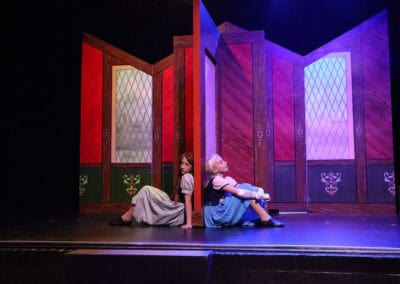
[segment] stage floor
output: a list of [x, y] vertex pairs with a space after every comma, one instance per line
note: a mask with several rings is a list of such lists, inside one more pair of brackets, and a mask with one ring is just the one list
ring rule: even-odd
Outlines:
[[104, 215], [81, 215], [75, 218], [36, 220], [28, 220], [19, 224], [11, 223], [1, 225], [0, 242], [1, 247], [24, 247], [28, 246], [43, 247], [121, 249], [183, 249], [231, 250], [316, 253], [362, 254], [389, 255], [400, 258], [400, 216], [369, 215], [365, 216], [353, 215], [324, 215], [309, 213], [304, 214], [279, 215], [275, 217], [286, 224], [284, 228], [269, 228], [239, 227], [219, 229], [196, 227], [189, 230], [183, 230], [178, 227], [165, 227], [143, 226], [136, 224], [129, 226], [110, 226], [109, 221], [116, 216]]

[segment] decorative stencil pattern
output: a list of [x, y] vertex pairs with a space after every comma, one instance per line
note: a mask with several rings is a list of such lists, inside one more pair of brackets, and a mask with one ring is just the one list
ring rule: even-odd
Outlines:
[[123, 180], [124, 184], [129, 186], [126, 190], [127, 194], [132, 196], [136, 195], [139, 189], [138, 186], [141, 182], [141, 175], [139, 174], [129, 174], [131, 175], [126, 174], [124, 175], [123, 176]]
[[388, 192], [393, 196], [395, 196], [396, 193], [395, 188], [395, 175], [393, 170], [390, 174], [390, 172], [384, 172], [384, 182], [386, 183]]
[[325, 192], [329, 195], [335, 195], [338, 190], [338, 184], [341, 180], [342, 173], [338, 172], [335, 173], [331, 171], [327, 173], [324, 173], [326, 172], [321, 173], [321, 182], [323, 183]]
[[81, 197], [84, 193], [85, 195], [86, 190], [86, 186], [88, 182], [88, 175], [86, 174], [82, 175], [80, 175], [79, 180], [79, 194]]

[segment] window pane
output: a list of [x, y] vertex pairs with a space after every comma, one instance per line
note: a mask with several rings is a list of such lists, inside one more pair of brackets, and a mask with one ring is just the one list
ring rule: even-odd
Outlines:
[[112, 125], [113, 129], [112, 148], [112, 162], [119, 163], [152, 163], [152, 77], [144, 72], [130, 66], [114, 66], [113, 69], [113, 121]]
[[352, 102], [350, 53], [335, 53], [322, 58], [306, 67], [304, 71], [305, 92], [306, 140], [306, 152], [307, 160], [351, 159], [354, 159], [354, 144]]

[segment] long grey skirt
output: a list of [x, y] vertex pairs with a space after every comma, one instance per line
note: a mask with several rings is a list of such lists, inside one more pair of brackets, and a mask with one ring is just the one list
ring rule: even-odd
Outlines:
[[146, 185], [142, 187], [136, 195], [132, 199], [132, 204], [135, 206], [133, 216], [138, 223], [143, 223], [151, 225], [178, 226], [184, 224], [184, 204], [179, 202], [175, 204], [165, 192], [155, 187]]

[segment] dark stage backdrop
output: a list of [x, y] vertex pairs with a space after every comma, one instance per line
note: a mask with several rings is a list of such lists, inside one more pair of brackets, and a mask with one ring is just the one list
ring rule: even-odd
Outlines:
[[71, 215], [77, 212], [78, 189], [79, 163], [80, 63], [81, 59], [81, 26], [76, 16], [77, 6], [50, 2], [40, 5], [33, 1], [11, 4], [5, 11], [13, 22], [3, 24], [2, 30], [7, 32], [2, 37], [4, 52], [3, 70], [7, 79], [3, 81], [2, 104], [2, 140], [5, 144], [2, 157], [2, 178], [0, 202], [1, 220], [18, 219], [22, 216], [28, 217], [41, 216]]

